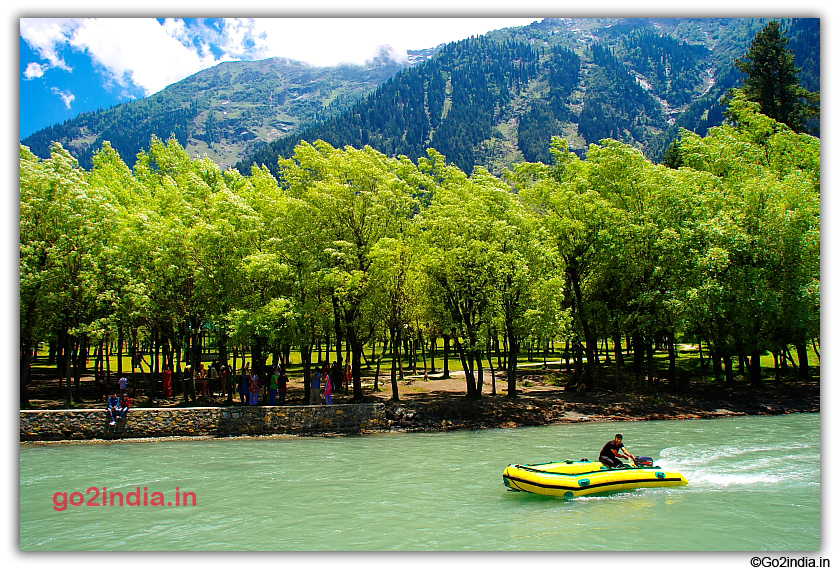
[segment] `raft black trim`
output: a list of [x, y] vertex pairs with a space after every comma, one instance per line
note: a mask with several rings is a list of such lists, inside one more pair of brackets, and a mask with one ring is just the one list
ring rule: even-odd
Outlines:
[[[600, 473], [638, 470], [649, 469], [662, 469], [658, 466], [640, 466], [624, 465], [623, 467], [605, 468], [605, 467], [590, 471], [574, 473], [567, 473], [559, 471], [548, 471], [536, 468], [536, 466], [547, 464], [531, 464], [527, 465], [515, 464], [511, 465], [515, 467], [527, 471], [541, 474], [549, 476], [557, 475], [561, 475], [574, 477], [584, 475]], [[549, 464], [559, 463], [557, 462], [550, 462]]]
[[[584, 487], [576, 486], [570, 486], [542, 483], [527, 480], [509, 475], [505, 475], [510, 480], [542, 488], [559, 489], [573, 491], [580, 491], [586, 489], [590, 489], [598, 487], [605, 487], [618, 485], [640, 483], [682, 481], [682, 478], [667, 478], [637, 479], [622, 481], [616, 481], [592, 484]], [[526, 491], [526, 489], [520, 489]]]

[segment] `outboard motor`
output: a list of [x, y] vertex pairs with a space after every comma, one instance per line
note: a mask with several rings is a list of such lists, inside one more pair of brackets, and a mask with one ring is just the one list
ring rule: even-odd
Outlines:
[[651, 457], [644, 456], [640, 456], [636, 458], [635, 463], [638, 466], [650, 467], [653, 466], [653, 461]]

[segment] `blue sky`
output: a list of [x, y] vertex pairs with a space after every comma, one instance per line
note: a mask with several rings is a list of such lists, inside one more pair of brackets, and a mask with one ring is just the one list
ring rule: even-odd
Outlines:
[[225, 61], [262, 59], [279, 56], [323, 66], [349, 62], [363, 64], [385, 46], [395, 58], [405, 58], [406, 50], [427, 48], [508, 26], [526, 25], [537, 18], [240, 18], [218, 19], [131, 17], [93, 19], [73, 18], [20, 18], [20, 139], [43, 128], [72, 118], [80, 114], [150, 95], [201, 70]]

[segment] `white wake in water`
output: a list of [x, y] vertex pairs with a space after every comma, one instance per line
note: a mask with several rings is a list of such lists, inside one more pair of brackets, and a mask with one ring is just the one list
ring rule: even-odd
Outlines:
[[693, 444], [683, 446], [667, 448], [660, 453], [661, 460], [655, 463], [661, 467], [680, 471], [689, 481], [691, 486], [710, 487], [727, 487], [735, 485], [751, 486], [784, 483], [818, 483], [820, 476], [820, 451], [807, 444], [791, 444], [775, 446], [765, 444], [704, 446]]

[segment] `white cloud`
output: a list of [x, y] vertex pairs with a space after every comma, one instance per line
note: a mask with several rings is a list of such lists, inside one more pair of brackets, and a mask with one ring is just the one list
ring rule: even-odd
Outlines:
[[[247, 21], [250, 34], [257, 42], [257, 46], [265, 56], [280, 56], [305, 61], [313, 65], [324, 66], [346, 63], [363, 64], [379, 53], [382, 46], [389, 46], [395, 58], [405, 57], [405, 50], [431, 48], [443, 43], [464, 39], [474, 35], [480, 35], [494, 29], [530, 24], [535, 18], [266, 18]], [[243, 23], [239, 21], [236, 25], [241, 27]]]
[[42, 77], [48, 67], [40, 64], [36, 62], [30, 62], [24, 72], [24, 77], [28, 80], [36, 78]]
[[153, 18], [41, 19], [21, 19], [21, 35], [47, 63], [26, 69], [33, 77], [54, 66], [70, 71], [58, 53], [66, 46], [85, 52], [123, 86], [128, 78], [150, 94], [222, 61], [263, 59], [270, 57], [283, 57], [304, 61], [316, 66], [327, 66], [348, 63], [362, 64], [385, 51], [395, 59], [404, 60], [408, 49], [422, 49], [484, 33], [493, 29], [531, 23], [532, 18], [295, 18], [225, 19], [220, 30], [201, 21], [188, 24], [182, 19], [166, 19], [162, 24]]
[[70, 109], [72, 103], [75, 99], [75, 95], [68, 91], [63, 91], [55, 87], [51, 88], [51, 90], [54, 94], [58, 95], [62, 100], [67, 108]]
[[20, 34], [32, 49], [48, 62], [49, 66], [44, 66], [44, 69], [55, 67], [69, 71], [70, 69], [56, 51], [58, 45], [65, 44], [75, 28], [78, 24], [78, 20], [66, 19], [20, 18]]
[[154, 93], [169, 85], [216, 63], [212, 56], [200, 56], [194, 47], [185, 46], [178, 37], [182, 35], [182, 28], [177, 22], [161, 25], [154, 19], [118, 18], [86, 19], [74, 34], [70, 44], [78, 49], [86, 50], [96, 62], [109, 70], [118, 81], [122, 82], [125, 77], [130, 77], [135, 84], [145, 89], [148, 95]]

